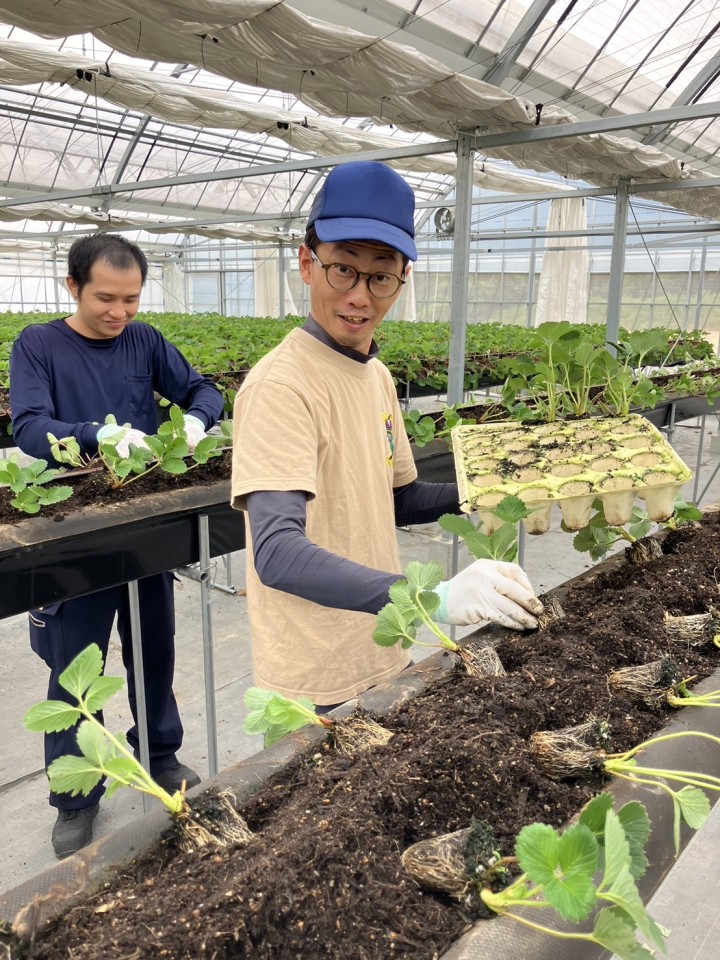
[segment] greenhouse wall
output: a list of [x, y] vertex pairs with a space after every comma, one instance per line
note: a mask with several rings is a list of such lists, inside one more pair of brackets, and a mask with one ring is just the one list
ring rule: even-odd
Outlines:
[[[659, 250], [627, 250], [622, 296], [622, 324], [631, 330], [663, 325], [706, 330], [715, 344], [720, 341], [720, 250], [707, 248], [703, 271], [702, 250], [696, 245], [689, 249]], [[255, 267], [277, 259], [276, 251], [223, 242], [191, 246], [181, 254], [152, 263], [142, 302], [143, 311], [215, 312], [229, 316], [266, 315], [260, 294], [263, 287]], [[534, 325], [543, 252], [526, 248], [508, 253], [473, 250], [468, 290], [468, 319], [470, 323], [491, 322], [525, 326]], [[30, 252], [0, 254], [0, 310], [16, 312], [45, 311], [69, 312], [72, 302], [65, 286], [66, 259]], [[413, 276], [417, 321], [449, 321], [452, 260], [445, 248], [420, 254]], [[588, 322], [603, 323], [606, 319], [609, 279], [609, 251], [590, 252]], [[287, 282], [286, 313], [306, 314], [309, 308], [307, 289], [297, 270], [296, 253], [289, 250], [285, 263]], [[406, 319], [407, 294], [392, 308], [389, 319]], [[534, 283], [529, 283], [534, 259]], [[180, 293], [184, 284], [184, 302]]]

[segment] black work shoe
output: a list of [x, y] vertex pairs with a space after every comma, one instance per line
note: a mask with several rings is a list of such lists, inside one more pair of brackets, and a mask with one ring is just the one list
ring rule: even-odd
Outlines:
[[73, 854], [90, 843], [93, 837], [93, 822], [99, 812], [99, 803], [89, 807], [71, 810], [59, 810], [56, 822], [52, 832], [52, 843], [55, 854], [58, 859], [63, 859]]
[[153, 774], [153, 779], [164, 789], [171, 794], [181, 789], [184, 780], [186, 790], [191, 788], [199, 784], [201, 780], [197, 773], [187, 766], [177, 761], [175, 765], [165, 769], [157, 774]]

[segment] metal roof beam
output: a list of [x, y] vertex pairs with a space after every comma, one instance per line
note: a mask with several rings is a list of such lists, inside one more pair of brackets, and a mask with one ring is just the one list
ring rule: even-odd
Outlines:
[[558, 0], [534, 0], [531, 5], [523, 16], [504, 47], [496, 56], [493, 63], [482, 79], [485, 82], [500, 86], [505, 79], [532, 37], [537, 26], [541, 23], [549, 9], [555, 4]]
[[[681, 107], [693, 103], [698, 97], [702, 95], [709, 86], [720, 74], [720, 51], [718, 51], [693, 78], [673, 103], [673, 107]], [[668, 131], [670, 125], [665, 125], [651, 131], [641, 140], [645, 144], [652, 145], [663, 139]]]
[[720, 100], [707, 103], [601, 118], [596, 120], [575, 122], [546, 126], [537, 126], [522, 130], [498, 134], [480, 135], [476, 137], [477, 145], [480, 149], [490, 147], [510, 145], [603, 133], [654, 125], [660, 123], [669, 123], [720, 116]]
[[[79, 199], [91, 199], [100, 201], [109, 194], [122, 194], [151, 189], [161, 189], [186, 184], [194, 184], [261, 176], [312, 169], [333, 167], [362, 159], [375, 160], [401, 159], [405, 157], [435, 155], [456, 151], [456, 141], [439, 141], [434, 143], [418, 144], [408, 144], [395, 148], [389, 148], [372, 151], [338, 155], [330, 158], [317, 157], [271, 164], [257, 163], [251, 166], [237, 167], [220, 170], [120, 184], [107, 184], [73, 190], [66, 190], [34, 195], [24, 198], [23, 204], [41, 203]], [[17, 198], [0, 200], [0, 208], [17, 204]]]

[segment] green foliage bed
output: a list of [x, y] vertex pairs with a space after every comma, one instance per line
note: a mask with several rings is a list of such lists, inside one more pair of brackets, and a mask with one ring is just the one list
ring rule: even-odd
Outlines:
[[[137, 318], [155, 326], [178, 347], [197, 369], [213, 378], [223, 388], [230, 403], [244, 372], [281, 340], [291, 328], [304, 322], [304, 317], [289, 317], [283, 321], [268, 317], [228, 317], [217, 314], [141, 313]], [[381, 355], [398, 383], [409, 383], [442, 391], [447, 387], [447, 361], [450, 333], [449, 323], [385, 321], [377, 332]], [[466, 340], [466, 389], [471, 389], [488, 380], [498, 382], [504, 379], [503, 365], [508, 357], [533, 350], [535, 331], [528, 328], [488, 323], [468, 325]], [[646, 359], [646, 363], [678, 363], [690, 359], [704, 359], [713, 355], [713, 348], [701, 332], [668, 330], [668, 350]], [[0, 313], [0, 388], [8, 386], [8, 357], [13, 340], [26, 325], [54, 319], [58, 314], [36, 313]], [[595, 324], [582, 327], [583, 336], [596, 345], [605, 343], [605, 326]]]

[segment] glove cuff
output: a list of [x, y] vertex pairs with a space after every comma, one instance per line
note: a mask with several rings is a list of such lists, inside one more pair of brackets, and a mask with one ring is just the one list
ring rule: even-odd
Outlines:
[[434, 592], [440, 597], [440, 603], [436, 611], [432, 616], [432, 620], [437, 623], [446, 624], [450, 624], [448, 605], [449, 581], [443, 581], [439, 583]]
[[193, 415], [189, 414], [184, 414], [184, 423], [186, 427], [190, 425], [197, 427], [205, 433], [205, 426], [203, 422], [197, 417]]

